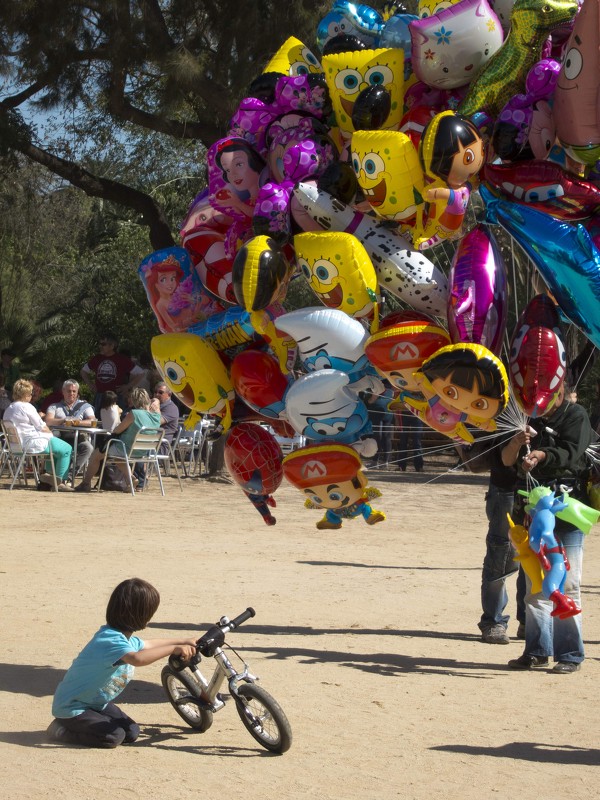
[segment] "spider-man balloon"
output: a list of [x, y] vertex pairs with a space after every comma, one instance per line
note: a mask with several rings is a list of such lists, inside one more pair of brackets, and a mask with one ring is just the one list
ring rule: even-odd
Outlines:
[[259, 424], [242, 422], [234, 426], [227, 437], [224, 453], [225, 463], [231, 476], [242, 489], [268, 525], [274, 525], [276, 521], [269, 511], [269, 507], [275, 507], [275, 500], [270, 496], [280, 486], [283, 476], [282, 464], [283, 454], [273, 435]]

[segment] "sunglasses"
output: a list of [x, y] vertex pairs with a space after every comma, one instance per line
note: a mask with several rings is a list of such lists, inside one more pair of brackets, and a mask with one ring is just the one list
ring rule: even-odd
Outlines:
[[155, 394], [166, 394], [169, 393], [165, 390], [157, 390], [156, 389]]

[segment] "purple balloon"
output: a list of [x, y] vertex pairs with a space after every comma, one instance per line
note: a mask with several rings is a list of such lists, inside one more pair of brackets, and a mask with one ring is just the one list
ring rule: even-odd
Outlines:
[[498, 356], [501, 349], [506, 326], [507, 310], [507, 279], [506, 268], [499, 247], [488, 226], [480, 224], [462, 238], [455, 253], [449, 276], [448, 317], [449, 331], [452, 342], [480, 344]]

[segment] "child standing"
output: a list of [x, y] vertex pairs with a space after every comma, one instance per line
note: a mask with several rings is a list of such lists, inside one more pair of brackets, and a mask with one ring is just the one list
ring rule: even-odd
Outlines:
[[139, 726], [112, 702], [125, 688], [133, 676], [135, 666], [145, 666], [172, 654], [178, 655], [187, 660], [196, 653], [195, 639], [157, 639], [143, 641], [132, 634], [146, 627], [158, 608], [160, 601], [159, 593], [152, 585], [137, 577], [121, 582], [112, 592], [106, 611], [107, 625], [103, 625], [75, 659], [57, 688], [52, 705], [52, 712], [55, 718], [48, 728], [48, 735], [54, 741], [66, 744], [78, 744], [90, 747], [113, 748], [122, 743], [133, 743], [139, 736]]

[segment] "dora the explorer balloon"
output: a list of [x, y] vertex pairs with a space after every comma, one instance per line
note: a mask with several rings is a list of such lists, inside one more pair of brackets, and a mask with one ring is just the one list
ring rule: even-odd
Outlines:
[[445, 409], [452, 414], [458, 415], [458, 425], [466, 423], [487, 431], [496, 431], [495, 419], [508, 404], [508, 378], [503, 364], [493, 353], [481, 345], [469, 343], [456, 343], [442, 348], [424, 362], [414, 377], [427, 401], [430, 411], [435, 412]]
[[386, 514], [373, 509], [368, 501], [382, 494], [376, 489], [368, 486], [361, 459], [357, 452], [351, 446], [328, 444], [301, 448], [287, 455], [283, 461], [283, 472], [288, 481], [302, 492], [306, 498], [305, 504], [307, 508], [326, 508], [325, 516], [316, 524], [318, 530], [342, 528], [342, 520], [362, 516], [370, 526], [385, 520]]
[[414, 248], [421, 250], [431, 247], [444, 240], [460, 237], [464, 215], [468, 205], [471, 189], [470, 181], [476, 177], [484, 162], [485, 149], [483, 141], [475, 125], [469, 120], [452, 111], [444, 111], [434, 117], [428, 124], [420, 140], [419, 155], [425, 176], [432, 182], [424, 189], [424, 199], [429, 205], [422, 230], [415, 229]]

